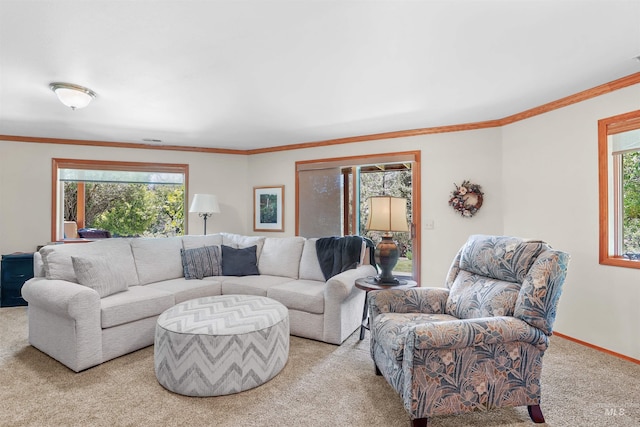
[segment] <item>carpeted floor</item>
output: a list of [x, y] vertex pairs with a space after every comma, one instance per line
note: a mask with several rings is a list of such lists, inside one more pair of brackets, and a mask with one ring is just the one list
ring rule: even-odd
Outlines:
[[[0, 426], [328, 426], [406, 427], [410, 424], [400, 399], [382, 377], [376, 376], [369, 354], [369, 340], [359, 341], [356, 332], [341, 347], [292, 336], [289, 360], [282, 372], [263, 386], [235, 395], [205, 398], [185, 397], [168, 392], [157, 383], [154, 373], [153, 348], [149, 347], [77, 374], [29, 345], [27, 339], [26, 308], [0, 308]], [[640, 426], [640, 366], [553, 336], [551, 348], [546, 352], [543, 371], [543, 411], [549, 426]], [[533, 426], [523, 406], [459, 416], [435, 417], [429, 421], [432, 427], [458, 426]]]

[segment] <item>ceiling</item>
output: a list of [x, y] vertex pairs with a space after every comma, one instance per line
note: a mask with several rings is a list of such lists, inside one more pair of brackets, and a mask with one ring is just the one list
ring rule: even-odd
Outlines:
[[[158, 140], [155, 144], [245, 150], [329, 140], [364, 135], [500, 119], [640, 71], [640, 1], [513, 0], [509, 1], [460, 0], [440, 1], [289, 0], [201, 1], [74, 1], [0, 0], [0, 135], [137, 143]], [[54, 80], [84, 85], [98, 94], [87, 108], [74, 111], [62, 105], [47, 86]]]

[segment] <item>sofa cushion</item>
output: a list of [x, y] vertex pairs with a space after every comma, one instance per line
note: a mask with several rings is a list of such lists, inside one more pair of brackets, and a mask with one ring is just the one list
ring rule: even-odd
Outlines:
[[222, 274], [226, 276], [240, 276], [259, 275], [260, 273], [258, 269], [256, 253], [257, 248], [255, 245], [246, 248], [236, 249], [222, 244]]
[[42, 256], [40, 252], [36, 252], [35, 251], [33, 260], [34, 272], [34, 277], [46, 277], [43, 260]]
[[192, 299], [210, 296], [221, 295], [221, 283], [218, 279], [218, 276], [205, 277], [203, 280], [188, 280], [184, 278], [172, 279], [146, 285], [146, 287], [168, 292], [174, 295], [176, 305], [177, 304]]
[[479, 275], [504, 281], [521, 283], [538, 256], [542, 251], [549, 248], [546, 243], [539, 241], [527, 240], [515, 237], [505, 236], [495, 236], [471, 235], [462, 249], [459, 268]]
[[261, 253], [265, 238], [264, 236], [246, 236], [235, 234], [225, 233], [221, 233], [223, 240], [222, 244], [235, 248], [244, 248], [256, 245], [256, 255], [258, 259], [261, 255]]
[[267, 291], [270, 287], [291, 281], [294, 279], [277, 276], [257, 275], [259, 276], [245, 276], [241, 277], [233, 276], [228, 277], [220, 276], [217, 278], [222, 281], [222, 295], [237, 294], [244, 294], [262, 296], [267, 296]]
[[182, 243], [184, 249], [190, 249], [199, 247], [210, 246], [219, 246], [223, 243], [221, 234], [212, 234], [210, 235], [188, 235], [182, 236]]
[[79, 243], [55, 245], [47, 245], [40, 249], [46, 278], [52, 280], [64, 280], [77, 283], [78, 282], [72, 263], [71, 256], [84, 256], [89, 257], [98, 256], [108, 260], [112, 264], [117, 265], [122, 272], [128, 286], [138, 285], [139, 281], [129, 239], [107, 239], [89, 243]]
[[280, 302], [290, 309], [298, 310], [306, 312], [320, 314], [324, 313], [324, 291], [326, 282], [322, 281], [306, 280], [296, 280], [275, 285], [268, 288], [266, 296]]
[[303, 237], [284, 237], [280, 238], [265, 238], [258, 264], [260, 274], [288, 277], [297, 279], [299, 273], [300, 261], [305, 240]]
[[155, 282], [176, 278], [183, 277], [183, 270], [180, 252], [182, 248], [182, 242], [181, 237], [171, 237], [167, 238], [137, 238], [131, 240], [131, 246], [140, 284], [142, 285]]
[[320, 265], [317, 254], [316, 245], [317, 238], [311, 238], [305, 240], [305, 241], [300, 261], [299, 278], [301, 279], [308, 280], [325, 281]]
[[101, 310], [101, 326], [103, 329], [158, 315], [175, 304], [175, 300], [174, 295], [169, 292], [145, 286], [133, 286], [124, 291], [108, 296], [100, 300]]
[[463, 319], [499, 316], [513, 316], [516, 302], [519, 294], [521, 285], [517, 283], [493, 279], [464, 271], [460, 271], [450, 289], [449, 296], [447, 300], [445, 312], [450, 315]]
[[204, 277], [215, 276], [219, 275], [221, 271], [220, 252], [220, 248], [217, 246], [207, 246], [190, 249], [180, 249], [184, 275], [185, 279], [203, 279]]
[[87, 257], [71, 256], [72, 264], [79, 284], [94, 289], [98, 294], [102, 298], [115, 293], [124, 291], [128, 287], [126, 278], [123, 271], [118, 266], [107, 259], [102, 257]]

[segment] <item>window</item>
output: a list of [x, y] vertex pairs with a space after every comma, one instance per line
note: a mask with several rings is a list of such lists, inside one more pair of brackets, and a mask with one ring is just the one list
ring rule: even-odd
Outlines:
[[82, 229], [99, 229], [88, 232], [89, 236], [117, 236], [124, 237], [181, 235], [185, 233], [186, 223], [185, 218], [186, 188], [188, 176], [188, 165], [60, 159], [53, 159], [52, 174], [52, 241], [83, 237]]
[[606, 119], [599, 120], [598, 150], [599, 162], [599, 195], [600, 227], [599, 258], [601, 264], [635, 268], [640, 268], [640, 110]]
[[364, 229], [368, 216], [367, 206], [369, 196], [386, 195], [406, 198], [408, 217], [412, 232], [408, 233], [399, 233], [394, 236], [401, 251], [401, 258], [394, 273], [411, 275], [415, 280], [419, 280], [420, 230], [420, 151], [304, 161], [296, 162], [296, 234], [305, 237], [313, 237], [350, 235], [361, 235], [369, 237], [377, 243], [381, 237], [379, 232], [368, 232]]

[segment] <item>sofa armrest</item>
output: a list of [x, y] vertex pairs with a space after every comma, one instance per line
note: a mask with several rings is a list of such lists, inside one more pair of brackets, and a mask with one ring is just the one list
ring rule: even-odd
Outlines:
[[30, 344], [59, 361], [74, 371], [78, 372], [103, 362], [100, 299], [97, 292], [90, 288], [75, 283], [62, 280], [50, 280], [43, 278], [34, 278], [26, 282], [22, 289], [23, 298], [29, 303], [28, 313], [29, 339]]
[[72, 282], [61, 280], [51, 280], [43, 278], [34, 278], [26, 281], [22, 288], [22, 296], [30, 305], [37, 306], [41, 309], [61, 315], [65, 317], [78, 318], [92, 311], [100, 317], [100, 297], [96, 291], [88, 287]]
[[372, 265], [362, 265], [354, 269], [347, 270], [330, 278], [326, 283], [325, 290], [325, 299], [329, 299], [329, 298], [340, 301], [346, 299], [351, 293], [355, 287], [355, 281], [359, 278], [375, 275], [376, 271]]
[[372, 291], [368, 293], [368, 300], [370, 309], [371, 319], [375, 318], [378, 314], [391, 312], [396, 313], [414, 313], [441, 314], [445, 313], [445, 307], [447, 299], [449, 295], [449, 290], [445, 288], [441, 288], [419, 287], [421, 288], [399, 289], [388, 289], [377, 291]]
[[439, 322], [429, 322], [417, 325], [409, 331], [407, 338], [408, 347], [424, 350], [439, 349], [452, 349], [470, 347], [481, 345], [491, 345], [512, 342], [523, 342], [528, 343], [543, 351], [548, 347], [548, 337], [540, 330], [517, 318], [505, 316], [463, 319]]

